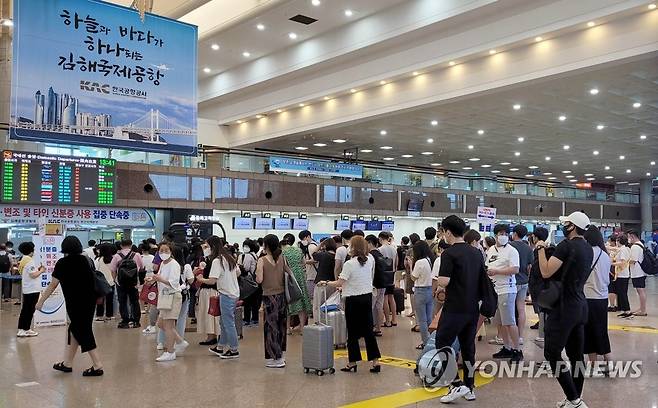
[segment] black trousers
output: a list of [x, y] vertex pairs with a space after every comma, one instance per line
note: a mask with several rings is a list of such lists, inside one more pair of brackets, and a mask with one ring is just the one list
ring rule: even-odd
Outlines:
[[368, 362], [381, 357], [376, 338], [373, 331], [372, 300], [372, 293], [354, 296], [349, 296], [345, 298], [345, 313], [347, 332], [347, 338], [348, 358], [351, 363], [357, 362], [362, 360], [359, 343], [359, 339], [363, 337], [365, 341]]
[[[553, 310], [547, 313], [545, 325], [545, 342], [544, 355], [559, 383], [567, 399], [572, 401], [581, 397], [584, 384], [585, 367], [584, 354], [585, 327], [588, 313], [587, 303], [583, 301], [578, 303], [566, 303], [559, 309]], [[570, 362], [570, 369], [562, 359], [562, 350], [565, 350]]]
[[475, 364], [475, 338], [477, 331], [478, 314], [456, 313], [443, 311], [441, 315], [436, 336], [436, 346], [437, 350], [452, 346], [456, 338], [460, 341], [460, 351], [464, 365], [464, 385], [472, 389], [474, 386]]
[[616, 286], [617, 302], [618, 310], [622, 312], [630, 312], [630, 305], [628, 295], [628, 290], [629, 282], [630, 278], [617, 278], [616, 282]]
[[2, 278], [2, 298], [5, 299], [9, 299], [11, 298], [12, 290], [12, 284], [13, 280], [5, 278]]
[[18, 322], [18, 330], [30, 330], [34, 313], [35, 313], [35, 306], [39, 298], [40, 293], [30, 293], [28, 294], [23, 294], [22, 306], [21, 309]]
[[128, 288], [117, 285], [114, 287], [117, 290], [120, 314], [123, 323], [135, 322], [136, 323], [140, 321], [141, 313], [138, 296], [138, 292], [136, 287], [130, 287]]
[[188, 291], [190, 300], [189, 299], [190, 305], [188, 309], [188, 317], [194, 319], [196, 318], [195, 307], [195, 306], [197, 302], [197, 294], [198, 290], [195, 286], [191, 286]]
[[259, 287], [257, 291], [250, 296], [244, 300], [244, 313], [243, 320], [246, 322], [252, 322], [250, 321], [259, 322], [259, 312], [262, 302], [262, 288]]
[[111, 286], [112, 290], [105, 298], [102, 303], [97, 305], [96, 310], [96, 317], [102, 317], [104, 315], [109, 318], [114, 316], [114, 302], [115, 286]]

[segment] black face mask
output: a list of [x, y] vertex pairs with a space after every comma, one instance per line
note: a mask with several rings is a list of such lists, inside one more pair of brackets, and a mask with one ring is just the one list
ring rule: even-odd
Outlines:
[[573, 231], [575, 227], [571, 228], [569, 228], [573, 225], [571, 224], [567, 225], [563, 225], [561, 228], [565, 237], [566, 237]]

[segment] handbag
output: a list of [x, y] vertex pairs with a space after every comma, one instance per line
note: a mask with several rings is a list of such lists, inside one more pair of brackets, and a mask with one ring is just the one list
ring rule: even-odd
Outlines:
[[239, 299], [243, 300], [249, 297], [257, 291], [259, 287], [258, 283], [255, 280], [253, 276], [250, 273], [244, 276], [238, 276], [238, 282], [240, 293]]
[[158, 305], [158, 290], [157, 283], [153, 282], [155, 283], [149, 284], [144, 284], [140, 293], [139, 299], [143, 302], [149, 304], [154, 305]]
[[303, 295], [302, 291], [298, 283], [289, 267], [287, 263], [284, 258], [285, 263], [284, 264], [285, 290], [285, 294], [286, 300], [288, 304], [292, 304], [302, 299]]
[[217, 317], [221, 315], [221, 311], [220, 304], [219, 295], [213, 295], [215, 296], [210, 296], [209, 301], [209, 305], [207, 313], [212, 316]]
[[170, 310], [173, 308], [174, 298], [174, 292], [169, 293], [165, 291], [162, 291], [164, 292], [158, 294], [157, 301], [157, 309], [164, 310]]
[[94, 292], [96, 294], [97, 300], [101, 302], [97, 304], [102, 304], [102, 300], [113, 291], [112, 287], [109, 283], [105, 277], [103, 273], [97, 270], [93, 261], [89, 258], [87, 258], [90, 267], [93, 275]]

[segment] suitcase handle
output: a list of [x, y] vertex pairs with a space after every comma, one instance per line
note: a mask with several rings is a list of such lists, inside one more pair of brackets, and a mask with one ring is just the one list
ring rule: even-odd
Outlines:
[[[329, 285], [324, 285], [323, 288], [324, 301], [323, 303], [325, 306], [326, 308], [327, 296], [327, 286]], [[325, 320], [324, 324], [329, 327], [328, 311], [325, 310], [324, 315], [325, 313]], [[322, 314], [322, 311], [320, 311], [320, 314]]]

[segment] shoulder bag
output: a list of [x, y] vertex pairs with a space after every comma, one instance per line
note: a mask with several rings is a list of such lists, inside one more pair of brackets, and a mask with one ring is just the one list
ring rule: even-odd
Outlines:
[[302, 291], [291, 270], [287, 262], [284, 257], [284, 270], [285, 290], [285, 294], [286, 300], [288, 304], [292, 304], [302, 299], [303, 297]]

